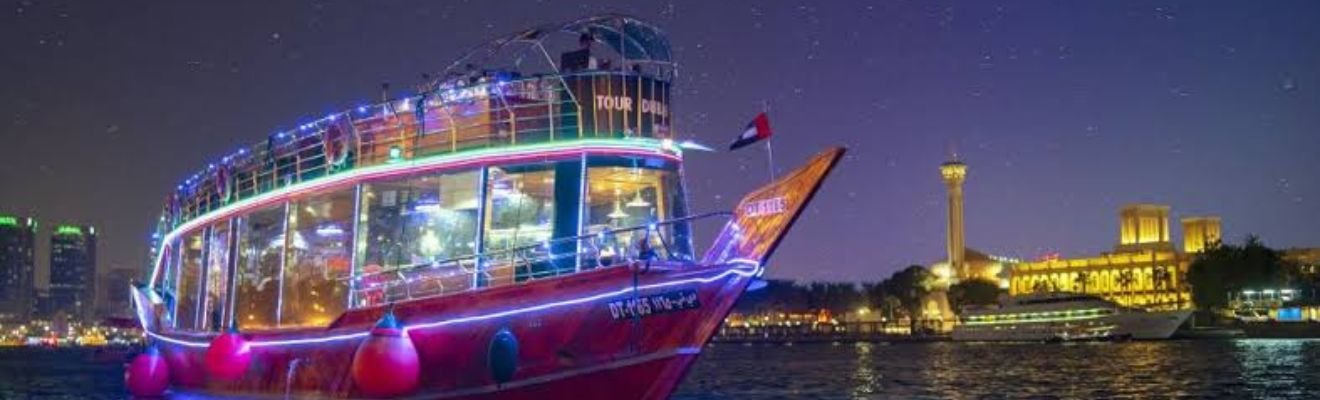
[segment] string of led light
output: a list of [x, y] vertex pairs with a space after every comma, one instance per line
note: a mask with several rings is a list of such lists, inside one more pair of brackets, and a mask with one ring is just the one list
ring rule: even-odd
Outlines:
[[154, 288], [158, 279], [164, 256], [174, 240], [184, 233], [242, 212], [285, 201], [303, 194], [362, 180], [385, 178], [433, 170], [462, 168], [490, 164], [512, 163], [520, 161], [559, 157], [587, 153], [622, 156], [658, 156], [677, 161], [681, 159], [681, 149], [670, 140], [660, 140], [641, 138], [624, 139], [591, 139], [523, 145], [511, 148], [479, 149], [359, 168], [314, 180], [298, 183], [230, 204], [181, 224], [162, 237], [160, 248], [156, 252], [148, 285]]
[[[554, 302], [484, 314], [447, 319], [410, 325], [404, 328], [405, 333], [412, 330], [427, 329], [478, 321], [487, 320], [591, 302], [632, 293], [636, 290], [649, 290], [691, 284], [705, 284], [718, 281], [731, 276], [734, 280], [756, 276], [763, 269], [758, 261], [742, 258], [732, 259], [727, 263], [736, 266], [710, 277], [691, 278], [638, 286], [634, 289], [631, 285], [615, 290]], [[368, 330], [358, 332], [321, 337], [262, 341], [253, 341], [249, 344], [254, 347], [287, 346], [326, 343], [344, 340], [361, 339], [370, 334]], [[172, 338], [150, 330], [141, 312], [140, 304], [135, 304], [139, 308], [138, 318], [146, 333], [151, 337], [165, 342], [188, 347], [203, 348], [209, 346], [209, 342], [198, 342]], [[134, 302], [138, 301], [135, 295]]]

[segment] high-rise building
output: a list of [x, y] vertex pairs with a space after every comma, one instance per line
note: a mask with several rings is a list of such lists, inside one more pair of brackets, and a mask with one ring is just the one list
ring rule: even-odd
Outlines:
[[130, 295], [129, 288], [137, 274], [136, 270], [129, 268], [111, 268], [102, 278], [98, 288], [100, 292], [97, 315], [108, 317], [132, 316]]
[[57, 227], [50, 239], [50, 278], [49, 293], [52, 313], [61, 313], [73, 319], [90, 319], [95, 308], [96, 256], [96, 233], [94, 227], [88, 226], [61, 225]]
[[33, 304], [32, 317], [36, 319], [48, 319], [53, 317], [56, 312], [54, 305], [51, 300], [49, 288], [39, 288], [34, 289], [32, 302]]
[[30, 317], [34, 306], [35, 236], [37, 224], [34, 219], [0, 214], [0, 321], [25, 321]]

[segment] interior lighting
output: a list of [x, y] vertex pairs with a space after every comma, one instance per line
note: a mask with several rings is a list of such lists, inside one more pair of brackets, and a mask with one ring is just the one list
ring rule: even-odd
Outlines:
[[[679, 154], [664, 152], [658, 145], [658, 141], [639, 139], [622, 140], [582, 139], [574, 141], [554, 142], [520, 146], [514, 151], [504, 148], [481, 149], [424, 158], [355, 169], [328, 177], [287, 186], [228, 204], [220, 208], [181, 222], [166, 234], [162, 242], [169, 243], [184, 232], [242, 212], [285, 201], [291, 197], [359, 180], [385, 178], [441, 169], [458, 169], [489, 164], [502, 164], [557, 157], [578, 156], [585, 152], [604, 155], [658, 157], [680, 160]], [[157, 282], [163, 265], [162, 253], [155, 256], [150, 282]]]
[[615, 199], [613, 211], [606, 216], [612, 219], [621, 219], [629, 217], [629, 214], [623, 211], [622, 206], [620, 200], [617, 198]]
[[647, 202], [641, 195], [641, 190], [638, 190], [632, 200], [627, 203], [627, 206], [631, 208], [641, 208], [650, 207], [651, 203]]

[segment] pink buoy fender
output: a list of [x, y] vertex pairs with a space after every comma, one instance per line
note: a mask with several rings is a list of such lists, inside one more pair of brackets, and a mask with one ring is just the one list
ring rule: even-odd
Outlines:
[[144, 352], [136, 356], [131, 362], [125, 372], [125, 381], [127, 389], [134, 397], [159, 397], [163, 395], [169, 386], [169, 380], [168, 365], [154, 344], [149, 344]]
[[408, 394], [415, 390], [419, 383], [420, 365], [417, 350], [405, 331], [395, 317], [391, 309], [384, 315], [357, 349], [351, 365], [351, 374], [357, 390], [364, 395], [378, 398], [399, 396]]
[[231, 327], [227, 332], [215, 338], [210, 344], [205, 355], [205, 367], [210, 376], [223, 381], [233, 381], [242, 377], [247, 371], [252, 359], [251, 346], [238, 331], [235, 327]]

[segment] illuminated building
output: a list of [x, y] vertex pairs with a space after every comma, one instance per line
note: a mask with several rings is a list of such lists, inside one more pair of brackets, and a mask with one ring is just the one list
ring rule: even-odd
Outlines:
[[857, 335], [911, 335], [911, 322], [905, 317], [887, 317], [880, 311], [867, 308], [860, 308], [837, 316], [826, 309], [787, 311], [776, 311], [770, 310], [749, 314], [733, 312], [726, 317], [721, 327], [719, 339], [728, 340], [755, 338], [761, 339], [770, 338], [805, 338], [813, 336], [824, 336], [850, 334]]
[[947, 235], [946, 242], [947, 256], [946, 260], [933, 264], [930, 269], [942, 282], [945, 287], [954, 283], [971, 279], [978, 279], [1006, 286], [1008, 282], [1004, 279], [1005, 265], [1014, 261], [1010, 258], [991, 255], [967, 247], [965, 237], [963, 184], [967, 175], [967, 165], [956, 158], [940, 165], [941, 177], [947, 188]]
[[1173, 248], [1169, 238], [1169, 230], [1168, 221], [1169, 207], [1164, 205], [1146, 204], [1130, 204], [1120, 209], [1120, 241], [1115, 251], [1165, 250]]
[[937, 263], [930, 269], [934, 277], [933, 282], [928, 282], [928, 292], [921, 301], [921, 312], [917, 317], [923, 326], [937, 332], [950, 332], [956, 320], [948, 299], [948, 288], [959, 280], [970, 276], [965, 259], [966, 254], [963, 211], [963, 193], [962, 186], [966, 178], [966, 164], [954, 158], [940, 165], [940, 175], [947, 188], [947, 218], [946, 241], [947, 260], [943, 263]]
[[1220, 236], [1219, 217], [1196, 217], [1183, 220], [1184, 228], [1192, 231], [1184, 233], [1184, 250], [1179, 252], [1171, 243], [1168, 226], [1169, 206], [1133, 203], [1120, 210], [1120, 239], [1113, 252], [1089, 257], [1064, 258], [1052, 257], [1036, 261], [1016, 264], [1011, 270], [1010, 293], [1016, 295], [1038, 292], [1074, 292], [1098, 295], [1123, 305], [1152, 309], [1179, 309], [1191, 307], [1190, 285], [1184, 280], [1194, 253], [1204, 250], [1206, 244], [1216, 242]]
[[34, 255], [36, 223], [32, 218], [23, 218], [0, 214], [0, 321], [24, 321], [29, 318], [33, 307], [35, 259]]
[[949, 265], [960, 279], [967, 278], [970, 274], [964, 261], [965, 247], [963, 204], [963, 191], [962, 186], [965, 181], [967, 165], [955, 159], [941, 164], [940, 169], [941, 176], [947, 188], [948, 207], [947, 214], [947, 258]]
[[1221, 238], [1221, 225], [1220, 218], [1216, 217], [1186, 217], [1181, 220], [1183, 229], [1184, 251], [1190, 253], [1195, 253], [1200, 252], [1216, 243], [1220, 242]]
[[[1317, 281], [1320, 274], [1320, 247], [1313, 247], [1309, 248], [1293, 248], [1282, 251], [1284, 260], [1295, 265], [1301, 279], [1313, 282]], [[1315, 321], [1320, 321], [1320, 298], [1312, 289], [1309, 298], [1305, 297], [1306, 293], [1299, 293], [1304, 298], [1299, 307], [1294, 307], [1295, 311], [1291, 313], [1285, 311], [1282, 316], [1295, 316], [1294, 320]], [[1276, 317], [1280, 317], [1280, 313], [1278, 309], [1274, 313]]]
[[62, 225], [57, 227], [50, 240], [50, 280], [49, 291], [50, 311], [55, 314], [63, 314], [73, 319], [90, 318], [95, 302], [96, 256], [96, 232], [94, 227], [87, 226]]
[[1320, 273], [1320, 247], [1314, 247], [1310, 248], [1294, 248], [1283, 250], [1283, 258], [1287, 261], [1295, 264], [1302, 275], [1309, 277], [1313, 277]]

